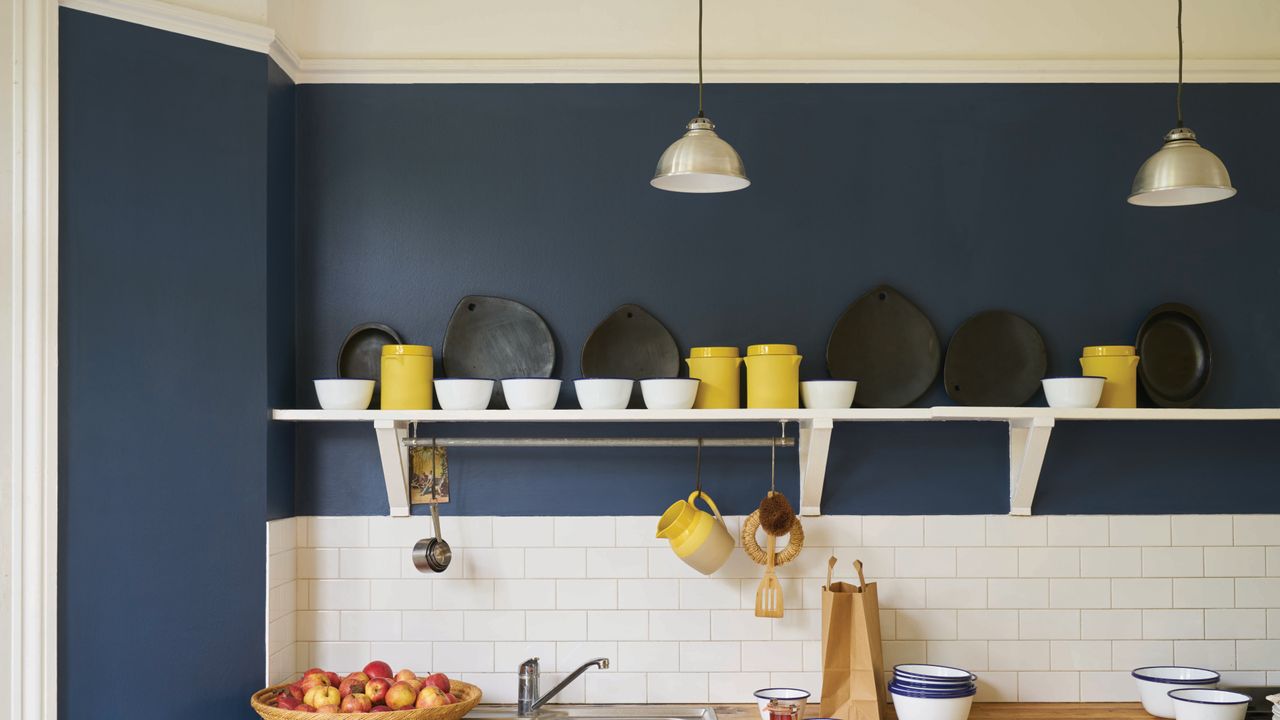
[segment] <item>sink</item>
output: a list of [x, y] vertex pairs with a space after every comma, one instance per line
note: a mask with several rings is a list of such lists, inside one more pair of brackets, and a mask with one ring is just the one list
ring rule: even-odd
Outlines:
[[[540, 720], [718, 720], [715, 712], [711, 706], [691, 705], [687, 706], [675, 705], [554, 705], [541, 707], [534, 715]], [[517, 717], [516, 706], [490, 706], [480, 705], [467, 714], [467, 720], [512, 720]]]

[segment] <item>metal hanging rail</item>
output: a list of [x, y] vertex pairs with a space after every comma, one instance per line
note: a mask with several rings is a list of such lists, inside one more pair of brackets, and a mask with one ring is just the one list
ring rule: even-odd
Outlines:
[[796, 439], [786, 437], [764, 438], [690, 438], [666, 437], [638, 438], [629, 437], [571, 438], [437, 438], [405, 437], [401, 443], [407, 447], [429, 446], [444, 447], [541, 447], [564, 448], [587, 447], [691, 447], [753, 447], [775, 447], [788, 448], [796, 446]]

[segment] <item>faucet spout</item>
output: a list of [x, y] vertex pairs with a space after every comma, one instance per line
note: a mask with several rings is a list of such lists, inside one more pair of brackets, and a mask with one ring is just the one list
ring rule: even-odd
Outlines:
[[517, 716], [523, 718], [530, 717], [540, 708], [591, 667], [597, 667], [601, 669], [609, 669], [609, 660], [603, 656], [586, 661], [543, 696], [537, 697], [540, 672], [537, 658], [531, 658], [520, 665]]

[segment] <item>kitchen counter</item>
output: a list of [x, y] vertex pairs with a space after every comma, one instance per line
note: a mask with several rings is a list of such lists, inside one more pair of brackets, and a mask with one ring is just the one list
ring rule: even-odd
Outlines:
[[[1065, 720], [1072, 718], [1087, 720], [1152, 720], [1139, 703], [975, 703], [969, 715], [970, 720]], [[749, 705], [713, 705], [720, 720], [759, 720], [757, 707]], [[807, 707], [806, 717], [820, 717], [818, 707]], [[893, 708], [890, 704], [887, 720], [894, 718]]]

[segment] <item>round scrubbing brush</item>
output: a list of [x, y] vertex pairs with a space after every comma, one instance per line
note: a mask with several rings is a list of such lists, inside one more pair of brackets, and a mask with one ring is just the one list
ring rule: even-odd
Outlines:
[[761, 502], [759, 506], [759, 516], [760, 526], [770, 535], [777, 537], [789, 533], [795, 520], [795, 516], [792, 506], [782, 493], [771, 491]]

